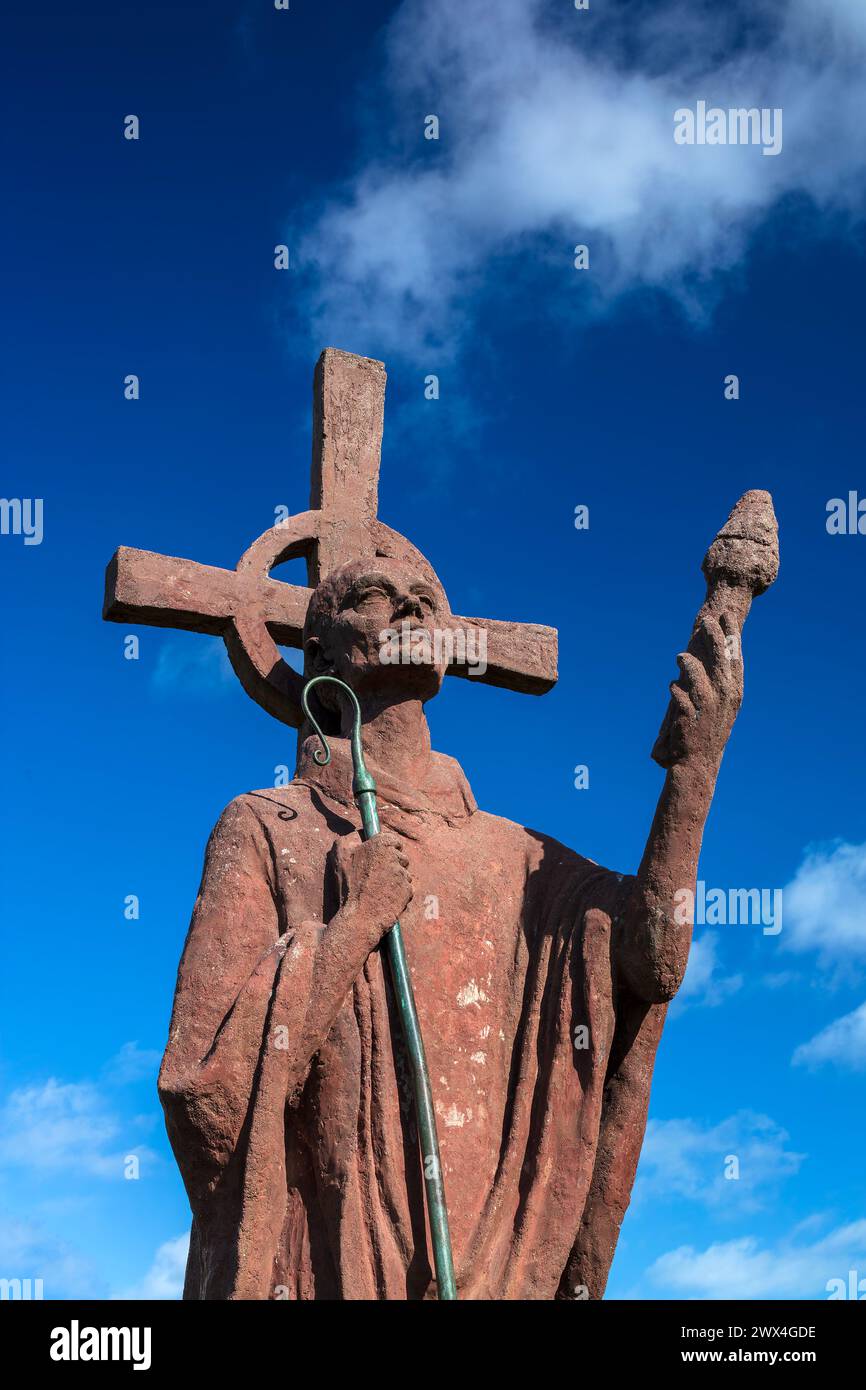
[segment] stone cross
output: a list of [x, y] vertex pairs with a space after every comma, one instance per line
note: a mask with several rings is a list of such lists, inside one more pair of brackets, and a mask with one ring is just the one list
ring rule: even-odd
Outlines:
[[[279, 645], [301, 647], [306, 610], [314, 587], [334, 568], [353, 559], [381, 556], [412, 561], [427, 579], [437, 578], [427, 560], [404, 538], [377, 519], [378, 487], [386, 373], [380, 362], [329, 348], [322, 353], [315, 370], [310, 510], [285, 519], [260, 536], [241, 557], [234, 571], [122, 546], [107, 567], [104, 618], [116, 622], [175, 628], [222, 636], [235, 672], [247, 693], [276, 718], [296, 728], [303, 722], [300, 699], [304, 679], [280, 656]], [[527, 693], [542, 694], [556, 682], [557, 630], [534, 624], [452, 616], [446, 622], [451, 629], [486, 631], [487, 669], [471, 679]], [[272, 568], [296, 556], [306, 558], [309, 588], [270, 578]], [[447, 673], [467, 677], [467, 667], [455, 659]]]

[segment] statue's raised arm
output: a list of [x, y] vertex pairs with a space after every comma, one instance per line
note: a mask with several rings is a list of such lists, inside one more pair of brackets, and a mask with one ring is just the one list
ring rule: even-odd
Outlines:
[[777, 577], [779, 562], [777, 525], [770, 494], [756, 490], [745, 493], [708, 550], [702, 566], [707, 582], [707, 596], [697, 615], [687, 649], [677, 657], [681, 675], [671, 685], [671, 700], [651, 755], [667, 772], [645, 851], [622, 920], [621, 962], [631, 984], [645, 1000], [669, 1000], [680, 986], [687, 963], [693, 922], [677, 920], [677, 893], [694, 891], [702, 836], [724, 750], [742, 701], [744, 673], [741, 634], [754, 596], [764, 592]]

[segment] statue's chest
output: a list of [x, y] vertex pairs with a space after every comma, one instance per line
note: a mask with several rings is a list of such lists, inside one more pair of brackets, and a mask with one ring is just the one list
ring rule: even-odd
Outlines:
[[[429, 1071], [446, 1181], [463, 1195], [453, 1213], [455, 1248], [461, 1248], [493, 1183], [507, 1117], [508, 1082], [519, 1028], [529, 953], [523, 921], [525, 866], [515, 831], [505, 829], [511, 843], [502, 844], [492, 817], [484, 825], [441, 829], [415, 839], [404, 838], [415, 888], [414, 898], [400, 920]], [[396, 1170], [401, 1166], [403, 1148], [398, 1136], [415, 1122], [411, 1078], [390, 994], [387, 952], [381, 948], [371, 954], [322, 1051], [315, 1073], [317, 1123], [331, 1134], [333, 1117], [350, 1115], [355, 1104], [370, 1105], [372, 1114], [390, 1116], [380, 1130]]]
[[[440, 1121], [446, 1130], [483, 1126], [491, 1104], [495, 1113], [501, 1109], [523, 998], [523, 987], [529, 955], [524, 910], [526, 882], [525, 851], [517, 827], [479, 814], [457, 827], [443, 824], [402, 832], [415, 888], [413, 900], [401, 917], [401, 927]], [[320, 915], [311, 905], [319, 902], [332, 835], [310, 841], [308, 831], [305, 854], [295, 850], [282, 856], [284, 904], [288, 919]], [[356, 1011], [368, 1007], [358, 998], [347, 1001], [329, 1050], [330, 1064], [341, 1070], [339, 1057], [348, 1035], [354, 1032]], [[364, 971], [375, 994], [386, 988], [386, 953], [380, 950]], [[388, 1012], [370, 1001], [370, 1028], [374, 1031]], [[326, 891], [324, 917], [331, 913]]]
[[500, 1122], [514, 1037], [520, 1017], [527, 958], [523, 919], [524, 873], [520, 857], [483, 836], [463, 830], [446, 829], [419, 843], [406, 841], [416, 894], [401, 920], [403, 935], [443, 1138], [451, 1134], [450, 1151], [456, 1142]]

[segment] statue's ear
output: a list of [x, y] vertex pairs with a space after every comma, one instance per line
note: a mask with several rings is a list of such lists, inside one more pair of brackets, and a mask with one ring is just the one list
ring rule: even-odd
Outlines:
[[305, 666], [312, 675], [327, 674], [331, 668], [331, 664], [318, 637], [311, 636], [304, 642]]

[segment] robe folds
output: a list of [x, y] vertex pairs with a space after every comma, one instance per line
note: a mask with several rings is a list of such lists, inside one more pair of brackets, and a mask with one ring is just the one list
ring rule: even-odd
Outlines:
[[[384, 947], [328, 947], [328, 928], [345, 892], [338, 861], [361, 824], [351, 798], [351, 761], [346, 743], [334, 739], [332, 764], [318, 768], [308, 739], [292, 784], [239, 796], [224, 812], [209, 841], [203, 877], [181, 963], [160, 1085], [168, 1132], [188, 1193], [193, 1216], [185, 1299], [413, 1300], [436, 1297], [410, 1077], [391, 992]], [[641, 1000], [620, 964], [620, 918], [631, 880], [601, 868], [547, 837], [478, 810], [458, 763], [433, 753], [425, 785], [410, 789], [390, 783], [387, 770], [373, 766], [381, 824], [403, 836], [416, 892], [401, 921], [434, 1095], [458, 1291], [460, 1299], [577, 1299], [602, 1297], [643, 1140], [652, 1071], [666, 1006]]]

